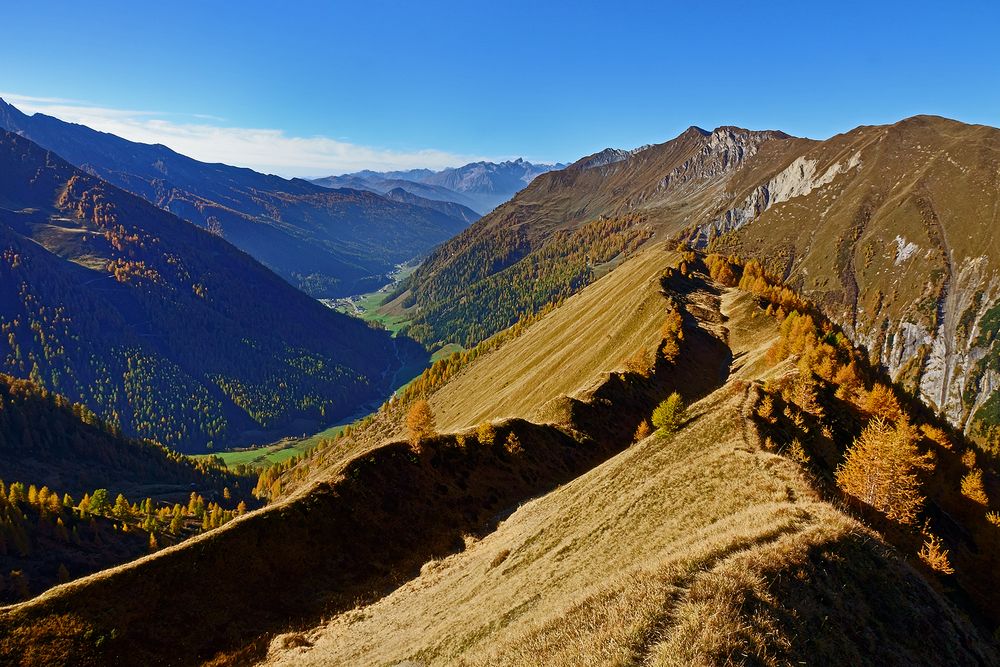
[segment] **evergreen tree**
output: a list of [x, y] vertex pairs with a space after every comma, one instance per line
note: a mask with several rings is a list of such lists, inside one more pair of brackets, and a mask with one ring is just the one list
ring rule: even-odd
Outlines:
[[682, 422], [684, 417], [684, 409], [683, 402], [679, 393], [674, 392], [666, 399], [655, 408], [652, 414], [652, 423], [661, 433], [671, 433], [677, 430]]
[[97, 489], [91, 495], [89, 501], [89, 509], [90, 513], [105, 516], [111, 510], [108, 489]]

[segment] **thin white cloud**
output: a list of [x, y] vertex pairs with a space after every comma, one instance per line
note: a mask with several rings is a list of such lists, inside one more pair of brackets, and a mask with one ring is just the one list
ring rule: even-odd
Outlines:
[[231, 127], [223, 124], [223, 119], [201, 114], [186, 114], [193, 121], [185, 122], [174, 115], [148, 111], [107, 108], [80, 101], [0, 92], [1, 97], [28, 115], [39, 112], [138, 142], [164, 145], [180, 153], [205, 162], [220, 162], [284, 176], [315, 177], [370, 169], [379, 171], [418, 168], [442, 169], [491, 158], [471, 155], [461, 155], [433, 149], [399, 151], [359, 145], [322, 136], [296, 137], [277, 129]]

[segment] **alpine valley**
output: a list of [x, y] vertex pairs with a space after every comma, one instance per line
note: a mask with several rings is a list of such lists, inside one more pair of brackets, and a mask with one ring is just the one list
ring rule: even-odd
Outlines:
[[[207, 162], [0, 102], [0, 665], [383, 666], [1000, 665], [1000, 129], [923, 114], [826, 138], [799, 138], [780, 130], [695, 127], [638, 148], [608, 148], [566, 164], [492, 160], [439, 168], [452, 154], [359, 147], [342, 140], [281, 139], [298, 150], [303, 145], [362, 151], [373, 168], [310, 180]], [[299, 63], [269, 76], [270, 60], [255, 62], [254, 76], [285, 83], [308, 77], [312, 92], [392, 61], [392, 75], [377, 86], [409, 91], [453, 75], [424, 67], [440, 43], [400, 55], [388, 37], [364, 63]], [[547, 84], [519, 101], [519, 113], [534, 121], [546, 95], [569, 94], [554, 71], [592, 56], [588, 51], [525, 49], [524, 76], [548, 72]], [[350, 40], [353, 23], [323, 25], [337, 40]], [[520, 79], [499, 77], [490, 84], [512, 96]], [[441, 128], [396, 114], [401, 127]], [[588, 102], [605, 114], [611, 89]], [[447, 51], [457, 72], [470, 54]], [[306, 101], [282, 108], [298, 120]]]

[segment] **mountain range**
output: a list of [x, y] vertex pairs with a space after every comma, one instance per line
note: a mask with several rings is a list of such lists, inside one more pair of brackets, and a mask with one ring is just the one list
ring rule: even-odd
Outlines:
[[311, 182], [330, 188], [344, 187], [370, 190], [381, 193], [402, 189], [414, 195], [433, 200], [453, 202], [469, 207], [481, 214], [486, 214], [515, 195], [540, 174], [564, 168], [564, 164], [534, 164], [520, 159], [498, 163], [481, 161], [438, 171], [419, 169], [400, 171], [378, 172], [369, 170], [317, 179]]
[[[1000, 532], [1000, 249], [991, 234], [1000, 205], [1000, 129], [919, 115], [890, 125], [863, 126], [821, 141], [770, 130], [691, 127], [665, 143], [602, 151], [532, 177], [528, 163], [477, 164], [467, 171], [361, 172], [319, 185], [289, 180], [268, 187], [307, 187], [294, 197], [221, 184], [233, 168], [195, 163], [184, 192], [272, 203], [354, 198], [379, 206], [404, 206], [454, 221], [458, 231], [388, 292], [381, 310], [406, 323], [400, 337], [327, 309], [228, 242], [225, 220], [211, 233], [112, 183], [18, 133], [0, 132], [0, 364], [0, 472], [83, 489], [106, 473], [131, 488], [226, 485], [210, 512], [193, 492], [186, 507], [118, 502], [103, 512], [20, 485], [0, 494], [0, 568], [5, 599], [23, 601], [0, 609], [0, 661], [23, 665], [494, 665], [999, 664]], [[250, 495], [246, 468], [225, 471], [221, 458], [195, 464], [166, 449], [201, 452], [257, 433], [315, 430], [338, 415], [360, 414], [388, 395], [379, 408], [296, 454], [259, 469]], [[68, 574], [46, 555], [64, 534], [68, 522], [104, 557]], [[481, 217], [452, 197], [505, 184], [513, 196]], [[438, 352], [432, 365], [392, 394], [402, 369], [427, 358], [409, 336]], [[103, 160], [139, 165], [117, 151], [134, 146], [107, 137]], [[61, 137], [94, 135], [55, 123]], [[30, 588], [26, 568], [35, 566], [42, 585]], [[240, 493], [263, 508], [233, 507]], [[103, 167], [112, 181], [132, 172]], [[167, 173], [190, 163], [175, 154]], [[5, 123], [26, 123], [8, 108]], [[57, 475], [45, 463], [65, 459]]]
[[[647, 229], [649, 239], [668, 239], [756, 257], [818, 304], [895, 377], [966, 431], [987, 440], [1000, 436], [1000, 397], [990, 400], [1000, 383], [995, 332], [1000, 294], [996, 289], [999, 247], [987, 232], [999, 211], [1000, 130], [920, 115], [888, 126], [864, 126], [824, 141], [795, 138], [781, 132], [722, 127], [710, 132], [693, 126], [671, 141], [630, 151], [611, 149], [583, 158], [565, 169], [539, 176], [521, 194], [437, 249], [396, 293], [416, 318], [411, 332], [425, 342], [456, 338], [468, 345], [509, 325], [539, 301], [536, 288], [515, 290], [498, 310], [495, 286], [531, 281], [553, 262], [539, 262], [597, 219], [630, 219], [624, 230]], [[552, 298], [601, 274], [591, 263], [567, 268], [545, 294]]]
[[0, 128], [28, 138], [81, 169], [203, 228], [218, 233], [292, 283], [315, 297], [338, 297], [370, 291], [383, 285], [396, 265], [411, 260], [463, 229], [474, 214], [460, 209], [455, 217], [437, 205], [411, 198], [407, 202], [379, 196], [367, 188], [330, 190], [301, 179], [288, 180], [242, 168], [199, 162], [162, 146], [137, 143], [38, 113], [28, 116], [0, 99]]

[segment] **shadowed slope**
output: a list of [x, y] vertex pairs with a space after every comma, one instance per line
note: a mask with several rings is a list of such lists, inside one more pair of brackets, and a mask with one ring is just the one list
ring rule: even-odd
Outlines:
[[34, 381], [88, 407], [129, 434], [152, 438], [178, 450], [191, 451], [243, 440], [246, 429], [289, 429], [300, 419], [317, 424], [350, 414], [388, 389], [389, 379], [408, 352], [405, 342], [327, 308], [297, 290], [229, 243], [78, 169], [26, 139], [0, 131], [0, 371]]
[[[463, 535], [490, 530], [498, 514], [520, 502], [570, 480], [627, 446], [635, 426], [669, 390], [699, 391], [691, 379], [704, 376], [703, 392], [721, 383], [729, 358], [723, 344], [710, 345], [711, 331], [700, 331], [695, 320], [689, 320], [684, 343], [705, 348], [684, 356], [677, 368], [661, 363], [651, 378], [614, 373], [576, 398], [565, 399], [564, 418], [559, 425], [540, 425], [517, 419], [497, 423], [494, 443], [476, 443], [445, 434], [424, 443], [420, 455], [399, 441], [364, 451], [350, 460], [339, 459], [324, 470], [323, 480], [279, 504], [235, 521], [210, 534], [138, 562], [57, 588], [31, 602], [0, 612], [0, 657], [25, 654], [22, 664], [198, 664], [220, 653], [232, 661], [242, 648], [251, 656], [266, 647], [254, 641], [297, 622], [311, 621], [321, 613], [348, 610], [360, 600], [376, 598], [414, 575], [420, 564], [461, 547]], [[521, 445], [517, 450], [504, 445], [513, 432]]]
[[377, 602], [337, 616], [308, 633], [288, 635], [273, 642], [267, 665], [590, 665], [791, 664], [991, 664], [998, 658], [991, 647], [889, 547], [870, 531], [821, 500], [793, 462], [762, 450], [749, 416], [757, 390], [744, 380], [759, 376], [759, 354], [775, 337], [775, 325], [746, 298], [729, 293], [724, 299], [737, 371], [727, 385], [691, 407], [687, 424], [676, 436], [653, 435], [556, 491], [521, 506], [492, 533], [460, 553], [425, 566], [420, 576]]

